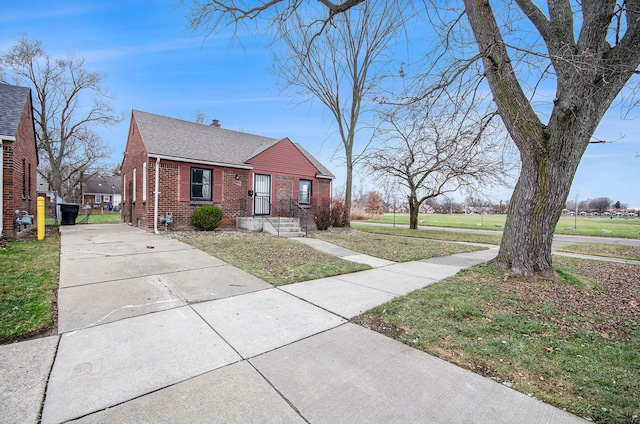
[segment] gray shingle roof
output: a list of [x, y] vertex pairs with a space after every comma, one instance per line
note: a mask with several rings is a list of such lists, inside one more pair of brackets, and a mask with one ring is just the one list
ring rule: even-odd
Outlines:
[[[192, 161], [198, 163], [209, 163], [246, 168], [250, 168], [247, 161], [280, 141], [281, 140], [229, 130], [135, 110], [132, 115], [136, 121], [149, 156], [161, 156], [183, 161]], [[293, 143], [300, 151], [317, 169], [319, 177], [330, 178], [336, 178], [333, 174], [299, 144]], [[188, 149], [184, 144], [188, 142]]]
[[30, 95], [30, 89], [26, 87], [15, 86], [3, 83], [0, 83], [0, 136], [4, 136], [15, 137], [25, 105]]
[[84, 184], [83, 191], [84, 194], [121, 194], [121, 186], [122, 182], [120, 176], [95, 176], [86, 180]]
[[[243, 133], [177, 119], [134, 110], [133, 113], [149, 155], [152, 156], [156, 155], [165, 156], [177, 159], [206, 162], [236, 166], [247, 167], [246, 160], [258, 153], [276, 144], [280, 140]], [[185, 149], [185, 142], [189, 143], [189, 147]]]

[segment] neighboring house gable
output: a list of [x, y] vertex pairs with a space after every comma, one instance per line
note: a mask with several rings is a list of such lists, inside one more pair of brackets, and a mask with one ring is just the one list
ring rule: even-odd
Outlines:
[[37, 210], [37, 175], [38, 157], [32, 109], [31, 90], [27, 88], [0, 83], [0, 140], [2, 147], [0, 154], [0, 211], [2, 227], [0, 231], [0, 235], [12, 238], [16, 236], [15, 225], [16, 211], [25, 211], [35, 219]]
[[306, 151], [286, 138], [281, 140], [204, 125], [134, 110], [132, 116], [126, 151], [121, 168], [123, 193], [122, 208], [125, 222], [151, 229], [159, 218], [170, 215], [174, 226], [188, 226], [190, 214], [197, 208], [208, 203], [221, 206], [227, 220], [254, 215], [254, 186], [257, 174], [268, 175], [268, 202], [274, 203], [297, 198], [302, 179], [303, 188], [315, 186], [319, 195], [330, 196], [333, 175]]
[[121, 201], [121, 197], [122, 189], [120, 176], [95, 176], [90, 178], [83, 184], [82, 193], [82, 205], [89, 206], [95, 208], [101, 208], [106, 209], [110, 207], [112, 209], [119, 209]]

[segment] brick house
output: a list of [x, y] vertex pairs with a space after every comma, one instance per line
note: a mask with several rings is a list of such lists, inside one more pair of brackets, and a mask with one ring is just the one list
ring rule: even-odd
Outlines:
[[23, 211], [33, 216], [35, 225], [37, 209], [37, 174], [38, 158], [32, 107], [31, 88], [0, 83], [0, 142], [2, 147], [0, 151], [0, 220], [1, 224], [0, 235], [13, 240], [17, 236], [16, 217], [16, 211], [20, 211], [20, 217]]
[[331, 197], [331, 183], [335, 177], [316, 159], [299, 145], [286, 138], [280, 140], [223, 129], [215, 120], [210, 126], [134, 110], [132, 114], [125, 155], [121, 166], [122, 178], [122, 214], [124, 222], [149, 230], [157, 230], [159, 221], [170, 214], [173, 228], [190, 227], [189, 219], [192, 212], [203, 205], [219, 205], [224, 213], [223, 225], [234, 225], [236, 218], [283, 215], [292, 203], [308, 208], [313, 198]]
[[114, 210], [119, 210], [121, 201], [121, 190], [122, 188], [120, 176], [94, 176], [87, 179], [84, 183], [82, 189], [82, 205], [89, 206], [93, 209]]

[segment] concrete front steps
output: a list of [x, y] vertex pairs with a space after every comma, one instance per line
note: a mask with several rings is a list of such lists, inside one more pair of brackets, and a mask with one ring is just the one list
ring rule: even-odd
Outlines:
[[303, 237], [307, 234], [301, 229], [299, 219], [295, 218], [273, 217], [262, 217], [258, 218], [255, 217], [251, 218], [236, 218], [236, 227], [251, 231], [263, 231], [281, 237]]
[[301, 231], [299, 219], [293, 218], [285, 218], [273, 217], [268, 220], [264, 219], [263, 231], [282, 237], [304, 237], [306, 232]]

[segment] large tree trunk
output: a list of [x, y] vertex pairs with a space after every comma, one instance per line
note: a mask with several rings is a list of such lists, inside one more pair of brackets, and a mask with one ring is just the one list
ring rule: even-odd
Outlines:
[[414, 230], [418, 228], [418, 224], [419, 210], [420, 205], [418, 203], [416, 198], [410, 196], [409, 201], [409, 205], [410, 211], [409, 209], [410, 221], [410, 229], [414, 229]]
[[586, 30], [581, 32], [578, 42], [574, 42], [574, 35], [571, 18], [572, 13], [568, 2], [552, 1], [549, 8], [550, 20], [531, 0], [515, 0], [540, 32], [549, 50], [549, 58], [556, 74], [557, 90], [548, 124], [543, 124], [522, 88], [512, 65], [512, 61], [488, 0], [464, 0], [467, 16], [480, 50], [486, 77], [502, 120], [520, 153], [522, 166], [520, 176], [512, 197], [500, 250], [493, 264], [520, 274], [529, 275], [535, 274], [552, 275], [551, 244], [554, 230], [569, 192], [577, 167], [598, 124], [617, 95], [634, 73], [640, 61], [640, 53], [636, 46], [640, 38], [640, 22], [637, 18], [637, 7], [629, 10], [629, 34], [613, 50], [606, 41], [607, 31], [612, 19], [615, 2], [594, 2], [584, 9]]
[[530, 275], [537, 273], [551, 277], [555, 272], [552, 266], [551, 249], [553, 234], [570, 189], [575, 171], [575, 165], [566, 163], [566, 160], [548, 155], [522, 155], [522, 167], [518, 182], [512, 195], [502, 241], [498, 255], [492, 262], [492, 264], [519, 274]]

